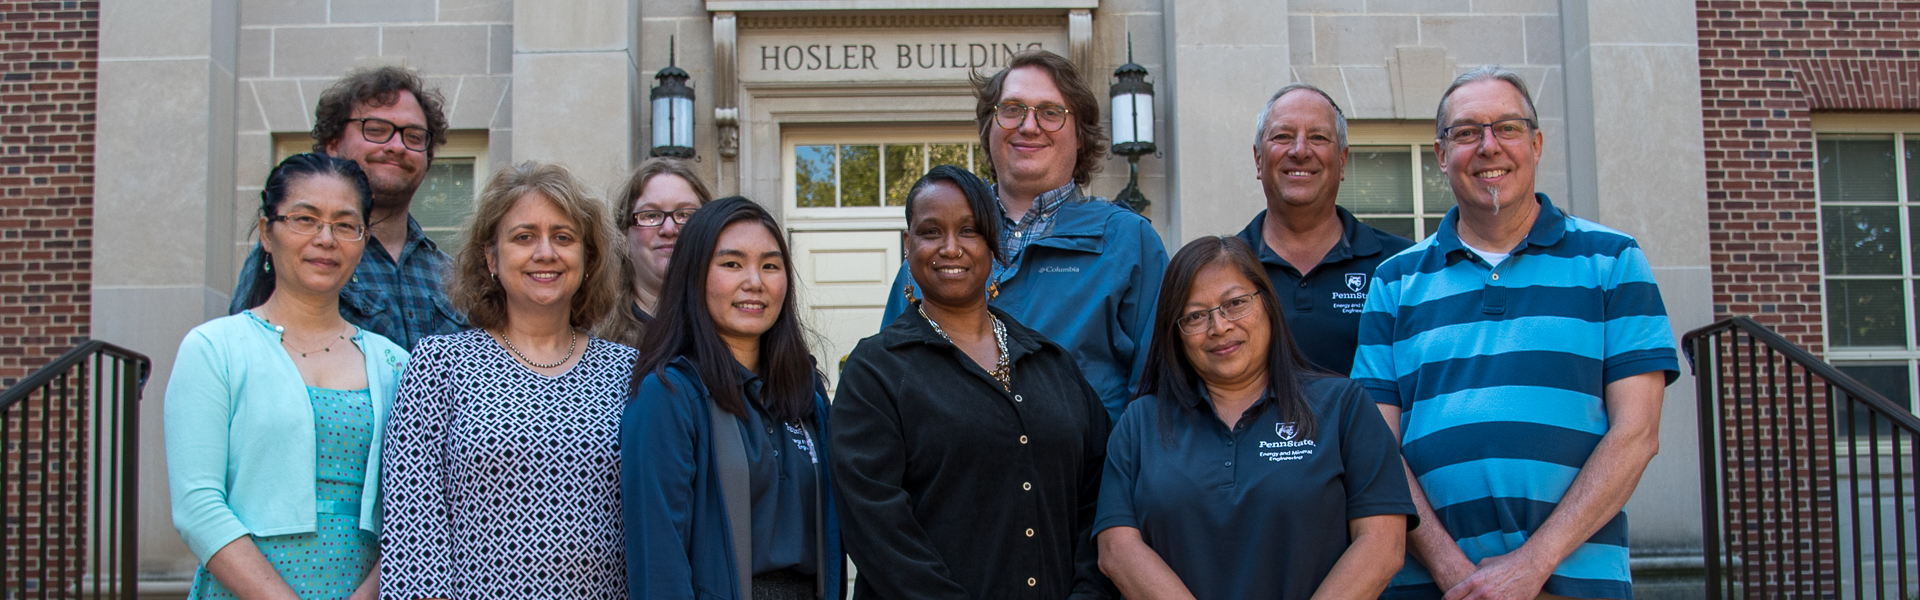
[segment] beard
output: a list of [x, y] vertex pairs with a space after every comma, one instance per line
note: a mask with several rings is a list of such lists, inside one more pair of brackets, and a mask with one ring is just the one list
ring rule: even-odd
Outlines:
[[368, 181], [375, 210], [406, 210], [425, 177], [416, 179], [386, 176], [369, 177]]

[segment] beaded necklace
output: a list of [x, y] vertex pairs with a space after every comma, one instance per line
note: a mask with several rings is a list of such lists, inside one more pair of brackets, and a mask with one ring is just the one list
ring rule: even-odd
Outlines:
[[[995, 339], [999, 356], [996, 367], [990, 373], [1002, 386], [1005, 391], [1011, 392], [1011, 373], [1005, 325], [997, 318], [990, 315], [993, 325]], [[919, 312], [942, 338], [953, 344], [953, 340], [944, 331], [941, 326], [927, 315], [922, 305], [917, 304], [916, 308]]]

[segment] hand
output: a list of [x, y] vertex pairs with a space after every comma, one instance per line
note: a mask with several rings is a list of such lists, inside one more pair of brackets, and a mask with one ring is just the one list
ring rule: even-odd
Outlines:
[[1480, 561], [1477, 570], [1463, 581], [1447, 591], [1444, 600], [1531, 600], [1539, 595], [1552, 571], [1552, 565], [1537, 565], [1528, 560], [1513, 553], [1486, 557]]

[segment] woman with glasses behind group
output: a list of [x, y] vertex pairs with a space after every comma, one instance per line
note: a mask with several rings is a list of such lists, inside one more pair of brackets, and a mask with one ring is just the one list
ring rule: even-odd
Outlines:
[[264, 256], [254, 284], [243, 290], [245, 311], [194, 327], [181, 344], [167, 388], [163, 413], [173, 520], [184, 541], [202, 562], [188, 596], [192, 598], [375, 598], [378, 588], [380, 432], [408, 355], [392, 341], [349, 324], [339, 313], [340, 291], [352, 277], [366, 243], [366, 218], [372, 202], [367, 180], [355, 162], [314, 154], [297, 154], [275, 167], [264, 186], [258, 229]]
[[677, 159], [657, 157], [648, 159], [637, 166], [611, 200], [614, 221], [622, 225], [626, 233], [623, 276], [622, 296], [617, 306], [596, 329], [596, 336], [637, 348], [656, 309], [666, 270], [683, 228], [693, 212], [711, 200], [711, 192], [689, 163]]

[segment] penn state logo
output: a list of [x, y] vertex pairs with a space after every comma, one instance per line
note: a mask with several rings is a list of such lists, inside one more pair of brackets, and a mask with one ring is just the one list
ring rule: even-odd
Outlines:
[[1298, 432], [1297, 425], [1295, 422], [1286, 422], [1282, 423], [1276, 423], [1276, 433], [1283, 441], [1292, 441]]
[[1345, 278], [1345, 282], [1352, 291], [1357, 293], [1363, 291], [1367, 284], [1367, 276], [1363, 273], [1348, 273]]

